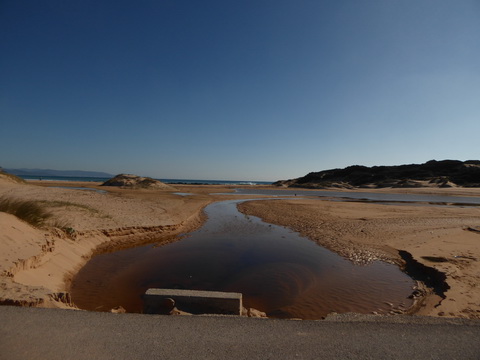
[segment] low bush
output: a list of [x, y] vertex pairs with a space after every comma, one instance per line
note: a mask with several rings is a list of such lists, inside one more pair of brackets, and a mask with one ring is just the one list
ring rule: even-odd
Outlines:
[[35, 227], [40, 227], [45, 225], [46, 220], [50, 218], [53, 215], [47, 211], [41, 206], [37, 203], [33, 201], [28, 201], [9, 198], [5, 197], [0, 197], [0, 211], [8, 213], [13, 215]]

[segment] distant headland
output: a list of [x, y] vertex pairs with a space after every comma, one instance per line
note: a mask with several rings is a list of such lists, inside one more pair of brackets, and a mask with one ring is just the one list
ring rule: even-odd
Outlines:
[[356, 165], [344, 168], [312, 172], [302, 177], [295, 179], [277, 181], [272, 185], [288, 187], [315, 188], [329, 188], [333, 187], [344, 188], [378, 188], [393, 187], [397, 188], [416, 187], [480, 187], [480, 160], [461, 161], [455, 160], [444, 160], [440, 161], [432, 160], [422, 164], [414, 164], [394, 166], [375, 166], [371, 167]]
[[17, 176], [43, 176], [74, 177], [89, 177], [106, 178], [110, 178], [114, 176], [108, 173], [102, 172], [91, 171], [75, 170], [63, 170], [41, 169], [27, 169], [23, 168], [19, 169], [9, 169], [5, 168], [4, 171]]

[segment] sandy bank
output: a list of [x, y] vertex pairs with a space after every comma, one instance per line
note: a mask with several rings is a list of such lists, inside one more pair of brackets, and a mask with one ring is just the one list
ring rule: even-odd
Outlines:
[[480, 207], [417, 206], [405, 205], [401, 206], [305, 199], [296, 200], [274, 200], [266, 202], [255, 201], [240, 204], [239, 208], [242, 212], [257, 216], [268, 222], [289, 227], [322, 245], [360, 264], [366, 264], [377, 259], [403, 264], [404, 260], [399, 255], [399, 250], [403, 250], [411, 254], [416, 261], [437, 270], [446, 275], [446, 282], [450, 288], [445, 293], [446, 299], [430, 294], [419, 311], [420, 315], [480, 318], [480, 233], [469, 229], [480, 229]]
[[[192, 196], [175, 195], [172, 191], [144, 190], [130, 190], [100, 187], [96, 183], [44, 182], [36, 181], [25, 185], [2, 181], [0, 185], [0, 196], [11, 199], [35, 201], [54, 215], [43, 229], [34, 228], [12, 215], [0, 212], [0, 292], [0, 303], [28, 306], [60, 307], [69, 306], [70, 300], [67, 292], [70, 279], [88, 259], [96, 253], [109, 251], [151, 242], [166, 243], [174, 240], [179, 233], [191, 231], [203, 223], [202, 209], [209, 203], [226, 196], [210, 196], [209, 192], [228, 192], [229, 189], [223, 187], [197, 188], [184, 186], [177, 190], [196, 194]], [[59, 186], [85, 187], [109, 191], [100, 193], [92, 190], [76, 190], [56, 187]]]

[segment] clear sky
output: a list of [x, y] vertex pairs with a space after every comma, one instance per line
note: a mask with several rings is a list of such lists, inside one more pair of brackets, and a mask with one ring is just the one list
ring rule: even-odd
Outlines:
[[0, 0], [0, 166], [7, 168], [43, 168], [133, 173], [161, 178], [241, 180], [277, 180], [302, 176], [309, 172], [354, 165], [394, 165], [448, 159], [480, 159], [480, 0], [217, 0], [176, 0], [126, 1], [122, 0], [42, 1]]

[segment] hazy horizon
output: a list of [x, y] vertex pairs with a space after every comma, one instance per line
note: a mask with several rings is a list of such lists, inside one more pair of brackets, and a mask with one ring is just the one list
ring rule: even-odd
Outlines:
[[5, 1], [0, 4], [0, 117], [2, 121], [2, 138], [0, 142], [0, 165], [6, 168], [83, 169], [114, 174], [127, 173], [166, 179], [208, 179], [273, 181], [300, 177], [310, 172], [356, 165], [372, 166], [422, 163], [434, 159], [472, 160], [480, 158], [478, 146], [480, 100], [480, 3], [474, 0], [366, 1], [307, 1], [266, 0], [237, 2], [219, 1], [164, 1], [66, 2], [54, 0], [32, 2]]
[[[53, 171], [56, 172], [63, 172], [65, 173], [70, 172], [75, 173], [73, 172], [96, 173], [103, 173], [108, 176], [97, 176], [101, 178], [108, 177], [112, 177], [121, 174], [116, 174], [106, 173], [99, 171], [80, 170], [78, 169], [74, 170], [70, 169], [58, 170], [54, 169], [22, 168], [2, 168], [8, 170], [21, 170], [27, 172], [31, 172], [24, 174], [15, 174], [21, 176], [40, 176], [79, 177], [92, 177], [94, 176], [80, 175], [42, 175], [41, 172]], [[185, 180], [189, 181], [196, 180], [203, 180], [226, 181], [248, 181], [269, 182], [273, 182], [283, 180], [289, 180], [293, 178], [278, 179], [274, 180], [266, 180], [250, 178], [240, 179], [225, 179], [203, 178], [179, 178], [161, 177], [163, 178], [141, 174], [133, 174], [135, 175], [155, 178], [161, 180]], [[460, 161], [457, 159], [432, 159], [428, 161]], [[339, 169], [337, 168], [332, 168], [328, 169], [313, 170], [309, 172], [319, 172], [328, 170]], [[409, 163], [407, 164], [395, 164], [392, 166], [411, 165], [422, 165], [420, 164]], [[469, 159], [463, 161], [480, 161], [480, 160], [476, 159]], [[355, 166], [362, 166], [362, 164], [353, 164], [346, 167]], [[372, 165], [375, 166], [381, 167], [386, 165]], [[309, 174], [306, 173], [299, 177]], [[2, 169], [1, 165], [0, 169]]]

